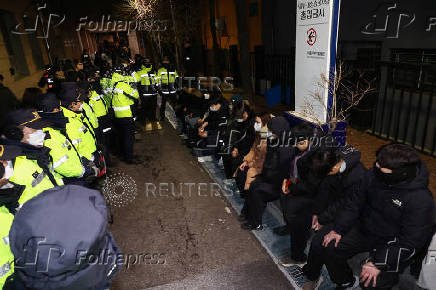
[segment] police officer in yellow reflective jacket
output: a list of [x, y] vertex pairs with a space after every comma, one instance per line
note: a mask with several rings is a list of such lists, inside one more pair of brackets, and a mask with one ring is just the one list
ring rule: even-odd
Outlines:
[[23, 186], [24, 190], [19, 199], [20, 206], [46, 189], [64, 185], [63, 180], [58, 176], [54, 174], [53, 167], [47, 148], [43, 146], [45, 135], [42, 129], [50, 125], [42, 120], [36, 111], [29, 109], [22, 109], [11, 112], [7, 115], [5, 119], [8, 125], [3, 131], [3, 135], [7, 138], [2, 138], [0, 141], [5, 146], [17, 146], [23, 151], [22, 155], [17, 157], [13, 160], [8, 160], [8, 167], [10, 174], [8, 181], [14, 184]]
[[106, 71], [108, 72], [105, 72], [101, 78], [100, 77], [99, 83], [102, 89], [102, 91], [103, 97], [107, 105], [110, 105], [111, 101], [112, 92], [111, 79], [112, 75], [110, 71]]
[[[53, 161], [54, 171], [63, 176], [64, 183], [68, 184], [72, 183], [82, 185], [86, 185], [85, 179], [91, 176], [95, 176], [97, 172], [97, 168], [89, 160], [81, 156], [79, 151], [68, 134], [68, 131], [72, 131], [76, 124], [83, 126], [80, 122], [75, 119], [70, 120], [66, 118], [60, 108], [60, 101], [52, 92], [39, 96], [37, 103], [38, 113], [44, 121], [51, 123], [53, 128], [44, 128], [45, 136], [44, 146], [50, 149], [49, 153]], [[73, 133], [72, 138], [76, 138]]]
[[134, 118], [132, 110], [132, 106], [139, 97], [138, 91], [130, 86], [125, 80], [125, 78], [122, 74], [115, 72], [112, 78], [114, 82], [113, 88], [112, 107], [116, 119], [114, 120], [116, 129], [117, 139], [120, 142], [119, 147], [126, 163], [131, 164], [137, 164], [138, 160], [134, 160], [133, 147], [135, 139], [135, 129]]
[[97, 156], [97, 143], [95, 133], [90, 123], [82, 113], [83, 107], [83, 100], [80, 98], [78, 85], [75, 83], [64, 83], [60, 93], [61, 105], [61, 110], [64, 117], [68, 118], [68, 122], [66, 125], [66, 132], [73, 144], [77, 149], [80, 155], [93, 162]]
[[14, 269], [14, 257], [10, 249], [9, 242], [9, 232], [12, 225], [13, 220], [13, 216], [6, 207], [2, 206], [0, 208], [0, 289], [2, 289], [5, 282], [8, 277], [13, 273]]
[[162, 99], [162, 105], [161, 103], [160, 113], [161, 121], [165, 120], [165, 115], [166, 103], [168, 99], [174, 103], [177, 99], [177, 81], [178, 75], [176, 71], [170, 69], [170, 62], [168, 57], [164, 57], [162, 63], [162, 67], [158, 71], [156, 77]]
[[9, 237], [9, 233], [18, 204], [18, 199], [22, 192], [22, 187], [10, 183], [9, 180], [13, 173], [12, 164], [11, 160], [15, 159], [15, 158], [22, 153], [20, 147], [0, 145], [0, 289], [2, 289], [6, 280], [14, 271], [14, 257], [10, 249]]
[[99, 125], [98, 119], [94, 111], [88, 103], [89, 101], [89, 97], [91, 96], [90, 85], [87, 81], [83, 81], [78, 84], [79, 86], [79, 94], [78, 98], [82, 103], [82, 111], [81, 109], [82, 114], [91, 126], [92, 127], [98, 142], [100, 142], [100, 138]]
[[140, 70], [135, 73], [136, 77], [139, 81], [138, 82], [138, 91], [140, 95], [141, 101], [141, 106], [142, 120], [145, 125], [145, 131], [150, 131], [154, 129], [162, 129], [160, 123], [156, 121], [157, 96], [156, 83], [156, 76], [153, 70], [153, 66], [150, 59], [146, 58], [143, 63]]

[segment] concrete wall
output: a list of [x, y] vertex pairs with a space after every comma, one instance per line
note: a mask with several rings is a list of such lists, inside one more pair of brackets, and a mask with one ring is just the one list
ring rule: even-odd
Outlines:
[[[23, 49], [24, 56], [30, 75], [18, 78], [10, 74], [9, 70], [12, 66], [5, 45], [2, 33], [0, 33], [0, 72], [4, 77], [4, 85], [10, 88], [18, 98], [21, 99], [24, 91], [27, 87], [35, 87], [41, 76], [41, 70], [37, 69], [33, 58], [28, 36], [24, 35], [14, 35], [14, 37], [20, 38]], [[22, 18], [22, 14], [28, 5], [28, 1], [22, 0], [17, 0], [15, 1], [11, 2], [1, 1], [0, 9], [8, 11], [13, 13], [17, 22], [20, 22]], [[39, 45], [44, 59], [44, 63], [48, 62], [47, 54], [42, 40], [39, 40]]]

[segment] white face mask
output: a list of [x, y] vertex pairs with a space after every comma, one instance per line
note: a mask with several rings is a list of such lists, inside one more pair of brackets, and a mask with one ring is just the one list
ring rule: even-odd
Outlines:
[[346, 170], [346, 163], [347, 162], [343, 161], [342, 162], [339, 172], [342, 173]]
[[83, 110], [83, 103], [82, 103], [79, 108], [78, 111], [82, 112]]
[[218, 108], [214, 107], [211, 106], [210, 109], [210, 111], [214, 112], [218, 111]]
[[236, 122], [240, 123], [244, 122], [244, 119], [236, 119]]
[[29, 134], [28, 141], [28, 143], [34, 146], [41, 147], [44, 145], [45, 133], [41, 130], [37, 130], [37, 131], [31, 134]]
[[204, 96], [205, 100], [209, 100], [210, 99], [210, 95], [208, 94], [204, 94]]
[[257, 122], [255, 122], [254, 127], [254, 128], [256, 132], [260, 132], [262, 128], [262, 124]]
[[7, 161], [7, 165], [4, 168], [5, 171], [3, 177], [5, 179], [9, 179], [13, 176], [14, 172], [14, 170], [13, 166], [12, 161]]

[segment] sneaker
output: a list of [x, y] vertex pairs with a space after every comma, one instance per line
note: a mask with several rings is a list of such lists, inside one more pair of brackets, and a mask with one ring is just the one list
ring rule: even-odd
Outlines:
[[356, 276], [354, 276], [354, 281], [347, 283], [339, 285], [334, 289], [338, 290], [350, 290], [355, 289], [359, 287], [359, 278]]
[[282, 258], [279, 261], [280, 265], [281, 265], [284, 267], [298, 266], [301, 267], [303, 266], [307, 263], [307, 259], [305, 259], [301, 261], [295, 260], [289, 256]]
[[273, 233], [279, 236], [285, 236], [289, 234], [289, 231], [286, 225], [284, 226], [280, 226], [273, 229]]
[[258, 231], [263, 230], [263, 226], [261, 225], [252, 225], [251, 223], [247, 222], [243, 224], [242, 223], [241, 228], [245, 230], [251, 230], [249, 231], [253, 230]]

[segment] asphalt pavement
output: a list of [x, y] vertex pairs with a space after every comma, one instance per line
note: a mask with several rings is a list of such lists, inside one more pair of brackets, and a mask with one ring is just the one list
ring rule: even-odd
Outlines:
[[119, 161], [108, 176], [112, 180], [114, 196], [124, 191], [126, 198], [117, 197], [118, 203], [113, 206], [114, 222], [110, 229], [125, 256], [123, 268], [110, 288], [115, 290], [140, 289], [292, 289], [291, 285], [251, 233], [241, 229], [236, 215], [221, 195], [218, 185], [214, 183], [185, 146], [170, 125], [164, 124], [164, 129], [160, 131], [140, 134], [141, 140], [135, 144], [135, 151], [145, 163], [138, 165], [127, 165]]

